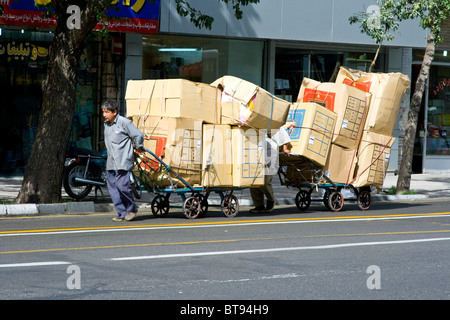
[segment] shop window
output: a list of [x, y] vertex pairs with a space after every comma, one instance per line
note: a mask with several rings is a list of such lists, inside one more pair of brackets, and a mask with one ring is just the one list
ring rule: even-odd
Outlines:
[[426, 151], [427, 155], [450, 155], [450, 138], [448, 134], [450, 130], [450, 67], [440, 66], [431, 67], [430, 74], [430, 81], [428, 99], [427, 119], [426, 142]]
[[52, 37], [47, 33], [2, 29], [0, 40], [0, 86], [2, 90], [0, 97], [0, 174], [12, 174], [23, 169], [27, 163], [36, 134], [42, 99], [41, 85], [46, 73], [48, 58], [48, 50]]
[[254, 41], [195, 37], [163, 35], [145, 35], [143, 39], [143, 79], [160, 79], [181, 78], [197, 82], [210, 83], [222, 76], [227, 74], [236, 76], [260, 85], [262, 77], [262, 57], [264, 42], [260, 41]]
[[[305, 77], [322, 82], [334, 82], [340, 66], [345, 66], [357, 70], [367, 71], [373, 58], [374, 54], [368, 54], [360, 52], [333, 51], [305, 50], [293, 48], [284, 48], [280, 47], [276, 49], [275, 76], [275, 94], [284, 99], [291, 102], [295, 102], [297, 98], [303, 78]], [[384, 54], [380, 54], [376, 67], [383, 64]], [[374, 72], [381, 71], [375, 68]]]
[[[0, 39], [0, 86], [2, 90], [0, 97], [0, 145], [0, 174], [11, 174], [23, 171], [28, 161], [37, 131], [42, 101], [42, 82], [46, 77], [49, 49], [53, 37], [53, 33], [2, 28]], [[88, 43], [80, 60], [79, 79], [77, 87], [78, 102], [72, 127], [70, 144], [92, 149], [93, 131], [92, 124], [94, 115], [98, 115], [99, 111], [95, 106], [96, 97], [95, 93], [97, 74], [97, 56], [96, 43]]]

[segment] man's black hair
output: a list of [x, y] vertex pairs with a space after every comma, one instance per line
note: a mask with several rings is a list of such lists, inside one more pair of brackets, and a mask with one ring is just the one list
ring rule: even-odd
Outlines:
[[118, 106], [116, 101], [114, 100], [106, 100], [102, 105], [101, 107], [102, 109], [106, 109], [112, 112], [118, 111]]

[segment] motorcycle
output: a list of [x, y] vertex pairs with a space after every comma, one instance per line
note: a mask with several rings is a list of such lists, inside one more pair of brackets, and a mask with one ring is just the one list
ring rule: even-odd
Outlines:
[[[74, 147], [69, 149], [65, 164], [63, 179], [63, 186], [66, 193], [72, 198], [79, 201], [89, 195], [93, 187], [95, 187], [95, 195], [97, 198], [97, 191], [99, 191], [103, 194], [101, 188], [106, 187], [106, 164], [107, 154], [106, 150], [102, 151], [98, 151], [87, 149]], [[140, 180], [135, 177], [134, 174], [130, 174], [130, 181], [133, 193], [136, 198], [141, 199], [142, 191]]]

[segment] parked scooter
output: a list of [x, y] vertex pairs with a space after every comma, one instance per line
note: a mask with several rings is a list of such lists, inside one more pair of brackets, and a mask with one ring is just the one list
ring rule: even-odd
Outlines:
[[[95, 187], [95, 195], [97, 198], [97, 191], [99, 191], [103, 194], [101, 188], [106, 187], [106, 164], [107, 154], [106, 150], [102, 151], [98, 151], [74, 147], [69, 149], [68, 156], [66, 160], [63, 179], [63, 185], [64, 189], [69, 196], [76, 200], [80, 200], [89, 195], [93, 187]], [[130, 180], [134, 196], [138, 199], [141, 198], [142, 193], [140, 181], [132, 174], [130, 174]]]

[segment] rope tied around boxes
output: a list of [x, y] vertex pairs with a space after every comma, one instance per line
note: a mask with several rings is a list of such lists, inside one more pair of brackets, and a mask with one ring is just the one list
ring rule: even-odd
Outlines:
[[[378, 161], [382, 154], [384, 154], [384, 151], [390, 143], [392, 141], [393, 137], [389, 137], [388, 141], [386, 144], [382, 144], [378, 143], [370, 142], [369, 143], [381, 146], [382, 148], [382, 149], [378, 154], [372, 161], [369, 166], [368, 166], [359, 174], [355, 177], [353, 179], [349, 184], [353, 183], [356, 179], [357, 179], [363, 174], [377, 161]], [[383, 163], [383, 173], [385, 170], [384, 164], [385, 166], [384, 160]]]

